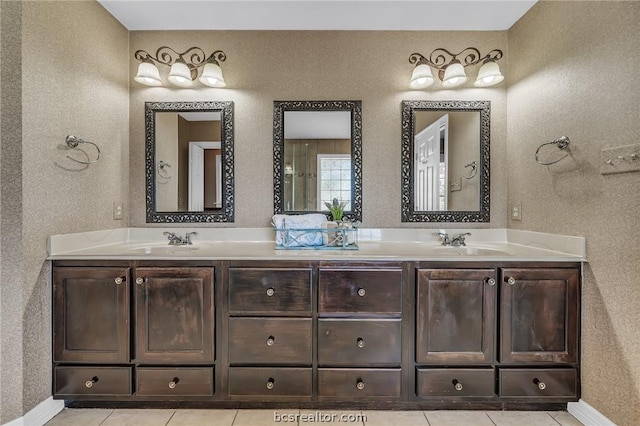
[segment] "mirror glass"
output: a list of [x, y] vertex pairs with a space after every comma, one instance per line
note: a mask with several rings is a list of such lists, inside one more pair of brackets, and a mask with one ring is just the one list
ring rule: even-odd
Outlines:
[[146, 104], [146, 124], [147, 222], [233, 222], [233, 106], [231, 102], [156, 102]]
[[274, 187], [275, 213], [299, 213], [318, 212], [329, 213], [325, 203], [337, 199], [345, 204], [345, 217], [351, 220], [361, 220], [361, 101], [332, 101], [290, 102], [276, 101], [274, 105]]
[[489, 222], [489, 133], [490, 103], [486, 101], [403, 101], [402, 118], [402, 222]]

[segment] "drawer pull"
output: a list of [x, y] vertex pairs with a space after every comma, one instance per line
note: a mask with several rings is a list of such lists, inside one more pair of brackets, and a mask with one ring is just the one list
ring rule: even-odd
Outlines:
[[365, 296], [366, 292], [364, 288], [359, 288], [357, 291], [358, 296], [362, 297]]
[[463, 389], [463, 385], [456, 379], [455, 378], [452, 382], [456, 391], [462, 391]]
[[124, 281], [124, 277], [116, 277], [115, 280], [114, 279], [116, 285], [119, 285], [123, 283]]
[[141, 277], [137, 277], [139, 278], [136, 278], [136, 284], [140, 285], [144, 284], [145, 280], [145, 279]]
[[533, 383], [536, 384], [539, 390], [545, 390], [546, 388], [546, 384], [538, 379], [539, 378], [534, 378]]
[[496, 284], [496, 280], [493, 278], [487, 278], [486, 281], [487, 284], [491, 286], [494, 286]]
[[85, 382], [85, 386], [88, 388], [92, 388], [93, 385], [99, 381], [99, 378], [96, 376], [95, 375], [92, 379]]
[[509, 285], [513, 285], [516, 284], [516, 279], [513, 277], [508, 277], [507, 282]]
[[275, 380], [273, 378], [269, 378], [266, 384], [266, 387], [268, 390], [272, 390], [274, 388], [275, 384]]
[[357, 347], [360, 348], [364, 348], [365, 344], [364, 339], [360, 337], [358, 338], [357, 339]]
[[169, 381], [168, 387], [171, 389], [175, 389], [179, 381], [179, 379], [178, 377], [174, 377], [170, 383]]
[[271, 287], [266, 290], [266, 294], [268, 297], [272, 297], [275, 293], [275, 290]]
[[273, 346], [275, 342], [275, 337], [270, 335], [266, 341], [267, 346]]
[[358, 379], [356, 384], [356, 388], [359, 390], [363, 390], [365, 387], [365, 383], [361, 380], [363, 379]]

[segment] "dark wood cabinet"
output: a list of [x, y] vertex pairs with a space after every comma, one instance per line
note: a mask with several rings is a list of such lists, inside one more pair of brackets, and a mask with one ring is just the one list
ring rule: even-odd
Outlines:
[[486, 262], [395, 262], [314, 260], [284, 261], [145, 260], [93, 261], [54, 261], [53, 270], [53, 398], [96, 406], [102, 403], [192, 403], [215, 408], [243, 407], [259, 408], [303, 406], [307, 408], [428, 409], [455, 408], [467, 403], [485, 409], [503, 409], [513, 405], [555, 407], [580, 398], [579, 356], [580, 265], [576, 263]]
[[310, 318], [270, 318], [229, 318], [229, 360], [231, 365], [249, 364], [260, 365], [312, 365], [312, 322]]
[[577, 363], [579, 326], [579, 271], [575, 269], [551, 268], [506, 268], [501, 271], [501, 290], [500, 363]]
[[495, 348], [496, 302], [497, 289], [496, 271], [492, 269], [418, 269], [417, 275], [416, 350], [416, 362], [423, 364], [448, 364], [452, 365], [473, 364], [489, 364], [493, 362]]
[[134, 275], [135, 289], [136, 335], [136, 361], [142, 363], [209, 363], [214, 361], [214, 313], [213, 268], [137, 268]]
[[104, 268], [65, 267], [53, 269], [53, 362], [82, 363], [128, 363], [130, 355], [129, 350], [130, 335], [129, 331], [130, 311], [129, 307], [130, 275], [130, 268]]

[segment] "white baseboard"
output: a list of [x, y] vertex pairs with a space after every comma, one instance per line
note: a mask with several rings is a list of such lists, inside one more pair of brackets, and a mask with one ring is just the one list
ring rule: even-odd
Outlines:
[[5, 424], [4, 426], [43, 426], [60, 412], [64, 409], [64, 400], [54, 400], [53, 397], [49, 397], [24, 415], [24, 416]]
[[567, 411], [574, 417], [586, 426], [616, 426], [616, 424], [611, 421], [596, 409], [581, 399], [577, 402], [571, 402], [567, 404]]

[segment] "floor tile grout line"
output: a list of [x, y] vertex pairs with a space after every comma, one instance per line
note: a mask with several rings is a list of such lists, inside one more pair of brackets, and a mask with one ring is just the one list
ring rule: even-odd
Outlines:
[[489, 419], [493, 425], [497, 426], [497, 425], [493, 420], [489, 414], [488, 412], [484, 411], [484, 413]]
[[546, 412], [553, 420], [561, 426], [562, 426], [562, 423], [560, 422], [552, 415], [551, 414], [550, 412]]
[[175, 415], [177, 411], [177, 409], [174, 409], [173, 412], [165, 424], [165, 426], [168, 426], [172, 419]]
[[235, 412], [233, 419], [230, 426], [233, 426], [235, 422], [239, 412], [239, 409], [236, 409]]
[[107, 416], [100, 422], [98, 426], [99, 426], [103, 425], [106, 420], [112, 415], [115, 410], [116, 409], [111, 409], [111, 410]]
[[426, 411], [423, 410], [422, 413], [425, 418], [427, 422], [427, 425], [430, 426], [431, 426], [431, 424], [427, 416]]

